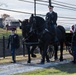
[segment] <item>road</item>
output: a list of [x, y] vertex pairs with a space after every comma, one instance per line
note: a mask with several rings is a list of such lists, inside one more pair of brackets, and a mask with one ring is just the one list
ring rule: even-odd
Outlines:
[[21, 61], [14, 64], [12, 63], [4, 64], [0, 64], [0, 75], [9, 75], [13, 74], [11, 75], [18, 73], [28, 72], [31, 71], [44, 68], [51, 66], [55, 66], [59, 64], [63, 64], [68, 63], [73, 59], [69, 59], [73, 57], [72, 56], [68, 54], [69, 55], [64, 55], [64, 58], [65, 60], [61, 62], [59, 61], [53, 61], [53, 58], [49, 60], [52, 60], [52, 62], [43, 64], [38, 64], [40, 61], [40, 59], [34, 60], [32, 60], [31, 64], [27, 64], [27, 62], [25, 61]]

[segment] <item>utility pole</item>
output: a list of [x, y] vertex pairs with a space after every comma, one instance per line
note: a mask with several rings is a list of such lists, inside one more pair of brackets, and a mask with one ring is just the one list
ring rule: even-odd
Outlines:
[[51, 0], [49, 0], [49, 6], [51, 6]]
[[34, 0], [34, 14], [36, 17], [36, 0]]

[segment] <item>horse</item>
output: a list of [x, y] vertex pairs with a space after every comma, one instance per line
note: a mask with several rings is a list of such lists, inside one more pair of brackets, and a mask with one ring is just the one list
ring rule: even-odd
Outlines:
[[[58, 44], [55, 44], [55, 42], [54, 42], [54, 36], [56, 36], [53, 34], [53, 32], [52, 32], [52, 28], [50, 28], [50, 31], [48, 29], [46, 29], [46, 21], [42, 17], [39, 16], [33, 16], [30, 18], [30, 24], [33, 25], [33, 27], [35, 27], [35, 29], [34, 30], [36, 30], [37, 33], [38, 33], [38, 37], [41, 40], [39, 41], [40, 49], [43, 49], [43, 51], [42, 51], [42, 59], [41, 59], [41, 62], [39, 63], [44, 64], [45, 63], [45, 57], [47, 62], [49, 62], [49, 58], [47, 54], [47, 50], [49, 45], [53, 45], [55, 50], [55, 57], [54, 58], [56, 60], [58, 59], [57, 52], [58, 51]], [[63, 26], [57, 26], [56, 31], [57, 31], [57, 37], [59, 41], [59, 45], [60, 45], [60, 61], [63, 61], [63, 46], [65, 42], [65, 30]], [[32, 21], [32, 22], [31, 22]], [[50, 32], [51, 31], [51, 32]]]
[[[35, 53], [34, 55], [34, 50], [35, 50], [37, 46], [35, 44], [31, 44], [33, 43], [36, 42], [34, 43], [38, 42], [37, 35], [36, 33], [31, 30], [31, 27], [29, 23], [29, 19], [26, 19], [22, 21], [20, 20], [19, 20], [21, 24], [20, 29], [22, 29], [22, 32], [23, 40], [26, 45], [27, 50], [28, 54], [28, 61], [26, 62], [30, 63], [31, 61], [31, 57], [32, 56], [32, 57], [36, 57]], [[30, 46], [32, 46], [31, 50], [30, 47]], [[30, 56], [30, 54], [31, 54], [31, 56]]]

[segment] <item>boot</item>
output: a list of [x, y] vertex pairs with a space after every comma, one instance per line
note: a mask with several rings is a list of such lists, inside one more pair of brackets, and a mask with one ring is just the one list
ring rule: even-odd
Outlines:
[[31, 54], [32, 57], [35, 58], [36, 58], [36, 55], [35, 54]]

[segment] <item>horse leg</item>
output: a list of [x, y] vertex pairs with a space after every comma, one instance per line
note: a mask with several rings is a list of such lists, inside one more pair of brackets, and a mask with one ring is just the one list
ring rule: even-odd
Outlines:
[[26, 45], [27, 49], [28, 56], [28, 60], [27, 63], [31, 63], [30, 51], [30, 46], [28, 45]]
[[58, 58], [58, 54], [57, 56], [58, 49], [58, 46], [56, 44], [54, 47], [55, 54], [54, 56], [55, 62]]
[[[46, 52], [46, 56], [44, 57], [46, 57], [46, 61], [49, 62], [50, 62], [49, 57]], [[40, 48], [40, 53], [42, 57], [43, 52], [43, 48], [42, 47], [38, 47]]]
[[46, 52], [46, 61], [49, 62], [50, 62], [49, 57]]
[[45, 58], [47, 54], [47, 49], [48, 47], [46, 43], [43, 47], [42, 57], [41, 64], [44, 64], [45, 62]]
[[38, 47], [40, 48], [40, 53], [42, 58], [43, 50], [43, 45], [41, 43]]
[[31, 52], [31, 56], [33, 57], [37, 57], [36, 56], [34, 53], [35, 48], [36, 50], [36, 45], [34, 46], [32, 46]]
[[60, 61], [63, 61], [63, 43], [61, 43], [60, 48]]

